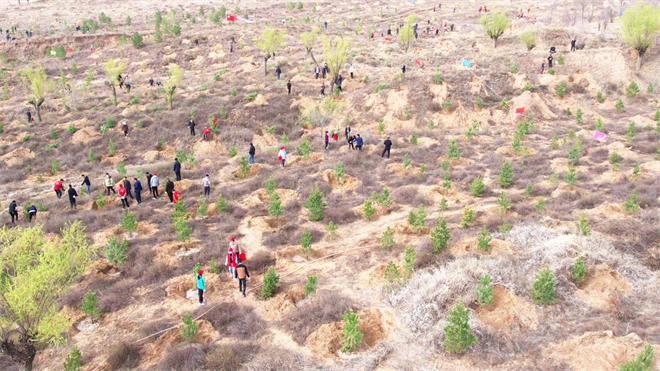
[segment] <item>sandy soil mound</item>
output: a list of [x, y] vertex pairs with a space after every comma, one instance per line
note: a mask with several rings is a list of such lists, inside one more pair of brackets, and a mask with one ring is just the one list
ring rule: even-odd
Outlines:
[[74, 144], [86, 144], [101, 137], [101, 133], [97, 131], [94, 127], [88, 126], [78, 130], [72, 135], [71, 142]]
[[402, 163], [391, 163], [387, 165], [387, 170], [395, 174], [396, 176], [401, 177], [405, 177], [412, 174], [419, 174], [419, 170], [416, 166], [411, 165], [406, 169]]
[[600, 265], [595, 268], [595, 271], [587, 276], [586, 281], [582, 284], [580, 289], [576, 291], [576, 295], [581, 299], [590, 305], [596, 307], [604, 308], [609, 306], [617, 293], [624, 293], [633, 287], [628, 280], [617, 272], [604, 265]]
[[[147, 369], [157, 364], [167, 354], [166, 349], [169, 345], [178, 346], [185, 341], [179, 330], [172, 330], [154, 341], [148, 343], [141, 349], [141, 369]], [[219, 339], [220, 337], [219, 333], [215, 330], [210, 322], [203, 320], [196, 321], [198, 329], [198, 335], [194, 343], [187, 346], [197, 346], [194, 344], [209, 344]]]
[[500, 286], [495, 286], [493, 292], [493, 304], [487, 307], [481, 307], [474, 304], [477, 319], [493, 329], [500, 330], [505, 329], [521, 331], [520, 330], [536, 329], [538, 324], [538, 311], [532, 304], [517, 296], [512, 292]]
[[[629, 334], [624, 337], [615, 337], [611, 331], [603, 331], [601, 332], [589, 332], [557, 344], [550, 344], [545, 354], [546, 355], [558, 361], [567, 363], [573, 371], [608, 371], [617, 370], [622, 363], [633, 358], [644, 349], [644, 343], [636, 333]], [[657, 367], [658, 363], [657, 359], [652, 363]], [[656, 353], [659, 347], [655, 347]]]
[[355, 191], [361, 184], [360, 180], [349, 175], [345, 174], [341, 180], [336, 180], [334, 170], [329, 169], [324, 171], [322, 175], [326, 182], [328, 182], [332, 188], [333, 192], [344, 193]]
[[[179, 298], [186, 299], [187, 295], [186, 294], [188, 290], [196, 288], [196, 278], [192, 268], [190, 275], [185, 275], [172, 278], [166, 282], [165, 287], [167, 297], [174, 298]], [[207, 289], [207, 294], [211, 294], [221, 287], [219, 275], [215, 274], [205, 274], [204, 275], [205, 284]], [[195, 292], [194, 300], [198, 300], [197, 293]]]
[[[217, 157], [220, 154], [224, 153], [224, 148], [219, 142], [212, 140], [208, 141], [201, 141], [196, 143], [193, 149], [194, 154], [197, 159], [201, 159], [213, 157]], [[212, 136], [209, 137], [212, 138]]]
[[169, 264], [176, 264], [176, 263], [180, 257], [187, 256], [199, 251], [201, 247], [195, 243], [183, 243], [176, 241], [167, 241], [161, 243], [157, 245], [152, 248], [156, 255], [156, 258]]
[[537, 93], [533, 93], [528, 91], [525, 91], [520, 95], [512, 99], [511, 107], [516, 108], [525, 108], [525, 114], [531, 117], [542, 117], [546, 120], [556, 119], [557, 117], [550, 109], [541, 98]]
[[270, 105], [263, 94], [258, 94], [253, 101], [250, 102], [244, 105], [246, 107], [257, 107]]
[[[455, 243], [449, 246], [449, 250], [453, 256], [463, 255], [472, 253], [487, 254], [478, 249], [478, 239], [475, 237], [465, 237]], [[496, 239], [492, 239], [490, 242], [490, 255], [510, 254], [512, 251], [513, 245], [507, 241]]]
[[0, 160], [4, 161], [7, 167], [9, 167], [21, 164], [23, 161], [35, 158], [35, 154], [28, 148], [20, 147], [0, 157]]

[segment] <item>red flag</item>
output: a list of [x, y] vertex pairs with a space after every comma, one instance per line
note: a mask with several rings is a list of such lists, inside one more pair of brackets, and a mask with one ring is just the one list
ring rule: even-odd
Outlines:
[[417, 66], [421, 67], [421, 63], [418, 59], [414, 59], [416, 60], [414, 61], [416, 65], [419, 65]]
[[521, 107], [523, 108], [516, 108], [515, 112], [516, 114], [520, 114], [524, 113], [525, 109], [525, 107]]
[[385, 40], [390, 41], [392, 41], [392, 38], [386, 37]]

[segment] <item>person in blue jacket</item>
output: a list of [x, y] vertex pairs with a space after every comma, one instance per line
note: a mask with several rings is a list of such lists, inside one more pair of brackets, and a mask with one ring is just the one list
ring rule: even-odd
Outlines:
[[363, 144], [363, 138], [359, 135], [361, 134], [357, 134], [357, 136], [355, 140], [356, 144], [356, 149], [359, 151], [361, 151]]
[[135, 177], [133, 186], [135, 194], [135, 198], [138, 204], [140, 204], [142, 200], [141, 199], [141, 195], [142, 187], [141, 182], [137, 179], [139, 178]]
[[203, 270], [199, 270], [196, 277], [198, 293], [199, 297], [199, 304], [201, 305], [205, 305], [204, 298], [203, 296], [205, 291], [206, 291], [203, 276], [204, 271]]
[[174, 172], [176, 177], [176, 181], [180, 181], [181, 179], [181, 164], [177, 158], [175, 158], [173, 166], [173, 172]]

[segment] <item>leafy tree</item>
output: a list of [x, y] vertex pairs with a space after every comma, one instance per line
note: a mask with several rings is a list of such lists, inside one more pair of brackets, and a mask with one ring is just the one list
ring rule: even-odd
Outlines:
[[622, 41], [636, 50], [638, 55], [636, 69], [639, 70], [642, 64], [642, 58], [649, 48], [654, 45], [658, 32], [660, 32], [660, 11], [656, 6], [642, 2], [638, 2], [633, 6], [627, 9], [619, 19], [621, 30]]
[[392, 261], [389, 261], [384, 271], [384, 278], [391, 284], [395, 283], [399, 281], [401, 276], [398, 266]]
[[65, 340], [62, 334], [69, 328], [69, 320], [59, 312], [58, 301], [85, 270], [96, 254], [95, 246], [89, 244], [83, 225], [79, 221], [65, 226], [61, 232], [61, 236], [47, 239], [41, 227], [0, 229], [0, 260], [2, 264], [2, 274], [0, 282], [0, 324], [0, 348], [4, 354], [11, 356], [15, 361], [21, 363], [25, 369], [31, 370], [33, 361], [38, 349], [48, 343], [56, 345], [62, 344]]
[[84, 296], [81, 305], [81, 309], [85, 314], [91, 318], [92, 322], [96, 319], [101, 317], [101, 311], [97, 303], [97, 296], [89, 290]]
[[80, 350], [76, 347], [73, 347], [70, 353], [67, 357], [63, 365], [64, 371], [80, 371], [82, 363], [82, 359]]
[[283, 41], [285, 34], [283, 30], [278, 30], [272, 27], [268, 27], [254, 40], [258, 49], [263, 53], [264, 57], [264, 71], [267, 76], [267, 62], [274, 54], [278, 50], [280, 46]]
[[471, 194], [475, 197], [481, 197], [486, 188], [486, 187], [481, 177], [476, 177], [470, 185], [469, 187]]
[[461, 154], [458, 146], [455, 139], [451, 139], [448, 148], [448, 155], [447, 153], [448, 158], [453, 159], [459, 159], [461, 158]]
[[538, 214], [542, 214], [545, 210], [545, 203], [544, 199], [540, 198], [534, 206], [536, 211]]
[[460, 225], [463, 228], [469, 228], [471, 225], [474, 219], [474, 212], [469, 206], [465, 206], [464, 210], [463, 208], [463, 212], [462, 219]]
[[476, 295], [478, 304], [482, 307], [490, 306], [493, 302], [493, 286], [490, 281], [491, 279], [489, 275], [482, 276], [476, 287]]
[[300, 243], [302, 248], [302, 253], [307, 256], [312, 252], [312, 236], [309, 230], [305, 229], [301, 237]]
[[545, 268], [536, 275], [536, 280], [533, 284], [533, 290], [531, 295], [535, 303], [543, 306], [547, 306], [556, 303], [555, 290], [556, 292], [555, 285], [556, 285], [555, 276], [549, 268]]
[[241, 177], [245, 177], [249, 174], [250, 170], [249, 162], [248, 161], [247, 156], [241, 156], [240, 160], [239, 161], [239, 168], [241, 176]]
[[575, 262], [573, 266], [572, 275], [572, 279], [575, 284], [578, 285], [584, 282], [586, 275], [586, 271], [582, 257], [578, 257]]
[[484, 227], [481, 231], [479, 236], [478, 239], [478, 244], [477, 248], [481, 251], [488, 253], [490, 253], [491, 248], [490, 243], [492, 239], [489, 234], [487, 229]]
[[123, 229], [128, 232], [136, 231], [137, 229], [137, 221], [136, 221], [133, 213], [130, 210], [123, 213], [123, 217], [121, 223], [122, 229]]
[[168, 78], [165, 84], [164, 91], [165, 89], [165, 99], [168, 104], [170, 109], [173, 109], [173, 97], [175, 89], [176, 89], [177, 85], [181, 83], [183, 76], [183, 70], [177, 65], [173, 65], [169, 73]]
[[619, 371], [651, 371], [651, 368], [654, 356], [654, 348], [650, 345], [646, 345], [643, 351], [638, 354], [635, 359], [627, 361], [619, 367]]
[[373, 204], [372, 200], [368, 199], [365, 199], [365, 200], [362, 207], [363, 214], [366, 220], [367, 219], [371, 219], [375, 213], [376, 210], [373, 208]]
[[583, 213], [580, 218], [576, 224], [576, 226], [578, 234], [583, 235], [585, 236], [590, 235], [591, 231], [591, 227], [590, 227], [586, 218], [586, 215]]
[[313, 27], [311, 32], [304, 33], [300, 34], [299, 38], [299, 42], [304, 46], [307, 52], [311, 58], [314, 64], [317, 65], [318, 63], [315, 58], [312, 50], [317, 40], [318, 35], [321, 30], [317, 27]]
[[28, 103], [34, 107], [38, 123], [41, 122], [41, 107], [47, 96], [54, 88], [54, 84], [50, 81], [49, 81], [44, 66], [39, 67], [34, 69], [30, 67], [19, 71], [18, 73], [29, 94], [27, 95]]
[[430, 236], [432, 244], [432, 249], [433, 253], [437, 253], [446, 248], [451, 237], [451, 234], [447, 226], [447, 221], [443, 218], [439, 218], [436, 223], [436, 227], [431, 230]]
[[227, 203], [225, 199], [222, 194], [219, 194], [216, 201], [215, 207], [217, 212], [226, 212], [227, 210]]
[[334, 84], [338, 77], [347, 59], [350, 42], [350, 39], [346, 38], [346, 39], [336, 36], [332, 38], [325, 36], [323, 38], [323, 54], [326, 60], [332, 80], [330, 91], [334, 91]]
[[631, 81], [631, 82], [626, 88], [626, 96], [629, 98], [635, 98], [640, 91], [640, 89], [636, 83], [635, 81]]
[[197, 325], [193, 319], [192, 315], [188, 313], [184, 315], [182, 319], [183, 325], [180, 326], [180, 331], [186, 342], [190, 342], [194, 341], [197, 337], [198, 333], [198, 329]]
[[351, 310], [348, 312], [344, 313], [342, 317], [343, 323], [342, 342], [342, 346], [341, 351], [344, 353], [353, 352], [359, 350], [360, 345], [362, 341], [363, 335], [359, 328], [358, 323], [358, 315]]
[[521, 36], [521, 40], [526, 47], [528, 51], [531, 51], [536, 45], [537, 40], [537, 36], [535, 32], [533, 31], [526, 31], [522, 33], [521, 32], [520, 38]]
[[501, 12], [492, 12], [483, 16], [480, 20], [485, 32], [493, 41], [493, 47], [496, 48], [498, 39], [504, 32], [508, 27], [510, 22], [508, 18], [505, 13]]
[[141, 48], [143, 45], [143, 39], [142, 35], [138, 32], [136, 30], [131, 37], [131, 44], [137, 49]]
[[407, 52], [414, 37], [414, 25], [417, 21], [418, 17], [415, 13], [410, 13], [406, 19], [403, 26], [399, 31], [399, 40], [403, 47], [406, 52]]
[[335, 179], [339, 181], [343, 180], [345, 173], [344, 165], [342, 163], [338, 162], [335, 165], [334, 169], [334, 173]]
[[115, 237], [109, 237], [108, 244], [105, 249], [105, 256], [108, 262], [116, 267], [118, 267], [125, 262], [125, 253], [129, 250], [128, 241], [124, 240], [120, 241]]
[[126, 64], [116, 59], [111, 59], [103, 64], [103, 68], [106, 74], [106, 79], [105, 84], [111, 89], [112, 95], [112, 100], [115, 107], [118, 103], [116, 93], [116, 87], [119, 83], [119, 77], [123, 72], [126, 67]]
[[198, 201], [198, 206], [197, 211], [200, 216], [205, 216], [207, 212], [208, 208], [208, 205], [206, 201], [202, 198], [201, 197]]
[[324, 218], [323, 211], [326, 205], [323, 200], [323, 194], [316, 185], [311, 191], [309, 197], [307, 201], [303, 206], [308, 209], [310, 213], [309, 217], [310, 221], [319, 221]]
[[306, 137], [304, 137], [301, 141], [300, 145], [296, 148], [297, 153], [304, 159], [308, 159], [309, 156], [311, 152], [311, 147], [310, 149], [309, 143]]
[[317, 286], [317, 277], [315, 276], [307, 276], [307, 281], [305, 285], [304, 286], [304, 294], [305, 296], [309, 296], [311, 294], [316, 292]]
[[275, 217], [277, 220], [279, 226], [280, 223], [280, 216], [284, 214], [284, 210], [281, 204], [280, 198], [277, 192], [273, 192], [271, 195], [268, 208], [269, 214], [271, 217]]
[[273, 296], [277, 287], [277, 282], [278, 284], [280, 276], [276, 274], [275, 269], [270, 267], [263, 277], [263, 284], [261, 292], [261, 296], [263, 299], [267, 299]]
[[403, 269], [403, 277], [408, 278], [411, 276], [414, 270], [414, 263], [416, 259], [416, 253], [412, 246], [407, 246], [404, 253], [404, 262], [402, 267]]
[[636, 192], [634, 192], [630, 194], [628, 198], [623, 204], [626, 213], [630, 214], [634, 214], [640, 211], [640, 204], [638, 200], [637, 199], [638, 197]]
[[276, 185], [272, 177], [269, 177], [265, 185], [264, 186], [265, 191], [266, 189], [266, 194], [271, 195], [275, 192], [276, 188]]
[[499, 185], [505, 188], [510, 187], [513, 183], [513, 172], [511, 164], [507, 161], [502, 164], [502, 165], [500, 169], [498, 180]]
[[507, 199], [506, 194], [502, 191], [499, 196], [497, 202], [500, 207], [500, 210], [504, 213], [508, 209], [510, 205], [510, 201]]
[[391, 205], [393, 204], [393, 200], [392, 200], [388, 189], [387, 188], [383, 188], [383, 189], [378, 197], [376, 201], [378, 205], [382, 207], [386, 207]]
[[561, 81], [556, 87], [555, 91], [558, 96], [560, 97], [564, 97], [566, 94], [567, 82], [565, 81]]
[[388, 226], [384, 232], [383, 233], [381, 240], [381, 249], [388, 249], [394, 247], [396, 244], [394, 240], [393, 230]]
[[408, 217], [408, 222], [411, 226], [415, 228], [418, 234], [426, 228], [426, 220], [427, 214], [423, 205], [419, 205], [416, 210], [411, 210]]
[[624, 104], [622, 100], [620, 98], [615, 104], [615, 110], [617, 114], [621, 113], [622, 112], [624, 108]]
[[463, 304], [459, 303], [454, 308], [450, 309], [447, 320], [448, 324], [445, 326], [444, 331], [446, 336], [443, 343], [448, 352], [460, 354], [464, 352], [475, 344], [478, 338], [472, 333], [472, 329], [468, 323], [469, 317], [469, 312], [464, 308]]

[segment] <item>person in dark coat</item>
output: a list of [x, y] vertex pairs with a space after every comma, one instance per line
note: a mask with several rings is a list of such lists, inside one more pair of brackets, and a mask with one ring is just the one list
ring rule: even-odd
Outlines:
[[196, 125], [194, 120], [192, 119], [190, 119], [188, 124], [190, 131], [191, 136], [194, 136], [195, 134], [195, 125]]
[[547, 59], [548, 61], [548, 67], [549, 69], [553, 68], [553, 59], [554, 59], [552, 55], [549, 55]]
[[151, 186], [151, 180], [152, 176], [148, 171], [146, 174], [147, 184], [147, 186], [149, 190], [151, 196], [152, 195], [153, 197], [153, 190]]
[[17, 204], [15, 200], [12, 200], [10, 204], [9, 205], [9, 210], [8, 210], [11, 217], [11, 220], [12, 224], [15, 224], [15, 222], [18, 222], [18, 217], [19, 217], [17, 209]]
[[359, 135], [361, 134], [357, 134], [357, 136], [355, 140], [356, 146], [356, 150], [361, 151], [363, 144], [363, 138]]
[[171, 202], [173, 202], [173, 194], [175, 186], [174, 187], [174, 182], [172, 181], [168, 178], [166, 183], [165, 190], [167, 194], [170, 201]]
[[135, 200], [136, 200], [139, 205], [142, 201], [141, 196], [142, 187], [141, 183], [137, 177], [135, 177], [134, 180], [134, 184], [133, 184], [135, 195]]
[[384, 142], [384, 149], [382, 153], [381, 157], [384, 157], [387, 152], [387, 158], [390, 158], [390, 152], [392, 144], [392, 140], [391, 142], [389, 135]]
[[276, 71], [275, 71], [277, 76], [277, 80], [280, 80], [280, 78], [282, 71], [280, 67], [281, 66], [277, 66]]
[[85, 186], [86, 191], [89, 197], [91, 194], [91, 183], [88, 176], [82, 174], [83, 180], [81, 184], [81, 186]]
[[70, 204], [70, 206], [72, 209], [76, 209], [76, 199], [78, 195], [75, 189], [75, 187], [74, 189], [70, 183], [67, 193], [68, 191], [68, 196]]
[[32, 115], [30, 110], [27, 110], [26, 112], [28, 123], [32, 121]]
[[33, 218], [34, 218], [36, 222], [36, 218], [38, 210], [36, 206], [35, 205], [31, 205], [28, 209], [28, 222], [31, 223]]
[[249, 154], [248, 161], [249, 164], [254, 164], [254, 157], [256, 153], [256, 149], [252, 142], [251, 144], [250, 142]]
[[288, 80], [287, 85], [288, 95], [292, 94], [291, 93], [292, 86], [291, 81], [292, 80]]
[[404, 65], [402, 65], [401, 70], [404, 75], [406, 71], [406, 66]]
[[127, 193], [127, 196], [131, 198], [132, 199], [134, 199], [131, 189], [131, 184], [127, 177], [124, 177], [123, 184], [126, 189]]
[[176, 181], [180, 181], [181, 179], [181, 164], [176, 157], [173, 166], [173, 172], [174, 172], [176, 177]]

